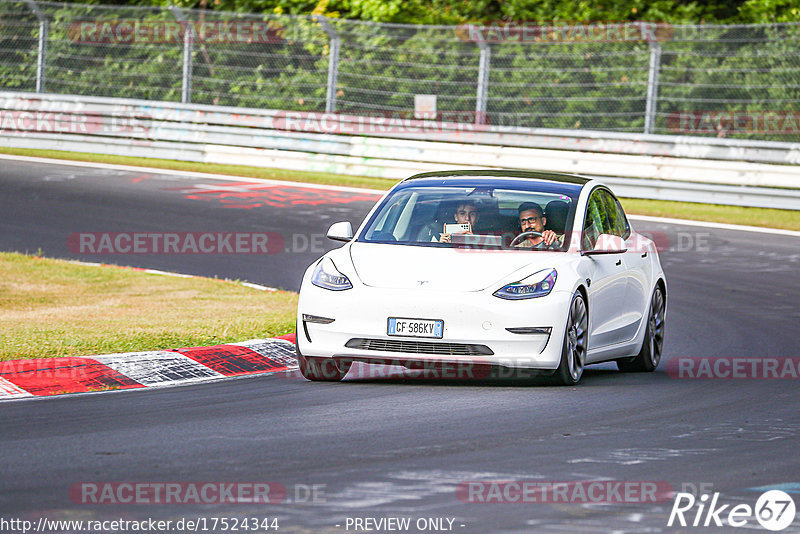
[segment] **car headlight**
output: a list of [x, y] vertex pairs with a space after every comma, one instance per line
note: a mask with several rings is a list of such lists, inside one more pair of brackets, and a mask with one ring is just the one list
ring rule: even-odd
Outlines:
[[324, 258], [317, 266], [312, 274], [311, 281], [313, 285], [326, 289], [336, 291], [340, 291], [349, 289], [353, 287], [348, 277], [338, 271], [330, 258]]
[[493, 293], [494, 296], [505, 299], [516, 300], [532, 298], [545, 296], [550, 293], [555, 283], [557, 277], [557, 273], [555, 269], [547, 269], [538, 272], [518, 282], [506, 285]]

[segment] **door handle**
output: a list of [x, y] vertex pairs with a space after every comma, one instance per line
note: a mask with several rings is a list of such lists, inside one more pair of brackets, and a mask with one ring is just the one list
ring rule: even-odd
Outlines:
[[621, 258], [620, 260], [619, 260], [616, 262], [616, 266], [618, 266], [622, 264]]
[[648, 254], [649, 253], [645, 252], [641, 255], [642, 258], [646, 258]]

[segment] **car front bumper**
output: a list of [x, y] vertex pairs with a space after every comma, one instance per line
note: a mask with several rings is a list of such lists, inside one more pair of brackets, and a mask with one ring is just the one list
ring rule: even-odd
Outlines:
[[[298, 349], [305, 356], [403, 365], [409, 367], [424, 367], [430, 363], [483, 364], [512, 368], [553, 370], [557, 368], [560, 361], [568, 309], [573, 295], [565, 291], [554, 291], [543, 297], [512, 301], [494, 297], [489, 290], [472, 292], [374, 288], [360, 285], [344, 291], [331, 291], [314, 286], [306, 280], [301, 291], [298, 307], [297, 332]], [[387, 335], [388, 317], [443, 320], [443, 337], [439, 339]], [[305, 320], [303, 315], [334, 320], [326, 324]], [[506, 328], [521, 329], [524, 333], [513, 333]]]

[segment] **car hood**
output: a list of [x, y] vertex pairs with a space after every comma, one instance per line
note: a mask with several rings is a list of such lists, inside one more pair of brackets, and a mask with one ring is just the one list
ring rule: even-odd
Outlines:
[[513, 275], [518, 280], [545, 268], [554, 267], [558, 256], [564, 256], [559, 252], [499, 250], [474, 250], [458, 248], [429, 247], [353, 242], [350, 247], [350, 257], [355, 271], [361, 282], [368, 286], [399, 289], [477, 291], [496, 287]]

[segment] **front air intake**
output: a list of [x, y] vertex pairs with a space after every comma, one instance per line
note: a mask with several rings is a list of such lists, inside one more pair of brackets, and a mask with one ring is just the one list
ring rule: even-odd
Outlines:
[[485, 345], [419, 341], [358, 338], [353, 338], [344, 345], [348, 348], [364, 350], [420, 354], [427, 354], [447, 356], [482, 356], [491, 355], [495, 353]]

